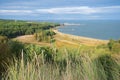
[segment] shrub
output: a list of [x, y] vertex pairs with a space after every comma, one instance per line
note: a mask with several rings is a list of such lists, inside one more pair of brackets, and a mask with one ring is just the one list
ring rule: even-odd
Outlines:
[[21, 55], [21, 51], [24, 50], [24, 44], [20, 43], [22, 42], [14, 41], [8, 41], [8, 43], [7, 43], [10, 49], [12, 55], [16, 56], [18, 59]]
[[120, 53], [120, 43], [118, 39], [118, 41], [112, 40], [110, 40], [108, 44], [108, 46], [109, 50], [113, 53]]
[[[119, 80], [120, 75], [119, 72], [119, 67], [120, 67], [112, 57], [113, 56], [111, 56], [107, 54], [104, 55], [97, 58], [97, 59], [100, 63], [101, 64], [103, 69], [104, 69], [106, 77], [107, 80]], [[98, 65], [98, 67], [99, 67], [99, 66]]]
[[25, 54], [26, 58], [29, 58], [29, 60], [33, 60], [32, 59], [34, 56], [34, 54], [39, 55], [43, 55], [45, 60], [45, 62], [52, 62], [53, 60], [53, 55], [52, 57], [53, 50], [51, 48], [47, 47], [42, 47], [38, 45], [34, 45], [30, 44], [32, 45], [26, 45], [25, 50]]
[[55, 34], [53, 31], [49, 30], [45, 30], [41, 31], [39, 33], [35, 33], [34, 35], [35, 39], [39, 42], [43, 41], [51, 43], [55, 41], [53, 37]]
[[9, 39], [5, 36], [0, 36], [0, 43], [6, 43], [8, 40]]

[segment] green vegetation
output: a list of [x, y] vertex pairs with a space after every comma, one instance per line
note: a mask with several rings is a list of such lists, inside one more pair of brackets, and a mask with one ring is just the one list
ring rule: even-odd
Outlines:
[[43, 22], [39, 23], [41, 22], [33, 22], [21, 21], [7, 20], [0, 20], [0, 35], [5, 36], [9, 37], [7, 38], [12, 38], [18, 36], [28, 34], [34, 34], [36, 32], [40, 32], [42, 30], [50, 29], [51, 28], [55, 28], [53, 27], [60, 25], [58, 24], [45, 22], [41, 23]]
[[110, 40], [108, 44], [109, 49], [111, 52], [120, 54], [120, 40], [116, 41], [114, 40]]
[[0, 43], [6, 43], [8, 40], [9, 39], [5, 36], [0, 36]]
[[[4, 64], [4, 67], [2, 66], [4, 69], [6, 75], [3, 75], [3, 80], [17, 80], [21, 79], [26, 80], [49, 80], [68, 80], [72, 79], [71, 80], [77, 79], [75, 80], [87, 80], [85, 79], [94, 80], [119, 80], [120, 76], [120, 59], [114, 56], [113, 52], [111, 52], [107, 46], [106, 44], [106, 48], [102, 47], [88, 47], [82, 46], [78, 48], [80, 49], [70, 48], [72, 49], [67, 48], [61, 49], [57, 49], [54, 47], [41, 47], [43, 46], [29, 44], [25, 45], [21, 43], [17, 42], [13, 42], [11, 41], [5, 44], [8, 46], [2, 47], [2, 44], [1, 46], [2, 50], [6, 52], [0, 52], [2, 53], [6, 53], [5, 55], [1, 54], [0, 56], [3, 56], [10, 59], [9, 60], [10, 62], [5, 61], [8, 59], [0, 59], [7, 63], [10, 63], [5, 66]], [[118, 53], [117, 52], [117, 56], [120, 56]], [[17, 48], [14, 47], [17, 46]]]
[[3, 43], [0, 43], [0, 75], [4, 72], [6, 71], [7, 67], [7, 65], [11, 64], [11, 63], [13, 59], [13, 57], [19, 58], [21, 54], [21, 51], [24, 47], [22, 43], [15, 41], [15, 42], [10, 40]]
[[55, 34], [52, 30], [44, 30], [46, 31], [41, 31], [38, 33], [36, 33], [34, 34], [35, 38], [38, 42], [43, 41], [50, 42], [54, 42], [55, 41], [53, 37]]
[[[15, 59], [13, 64], [9, 66], [8, 67], [6, 74], [3, 79], [8, 80], [21, 80], [19, 79], [28, 80], [67, 80], [75, 80], [73, 79], [80, 80], [87, 80], [85, 79], [94, 80], [119, 80], [120, 76], [120, 72], [119, 74], [120, 69], [120, 65], [118, 64], [120, 61], [120, 60], [117, 60], [111, 56], [112, 55], [108, 53], [99, 49], [89, 49], [89, 52], [84, 49], [81, 52], [82, 47], [79, 48], [81, 49], [71, 50], [66, 49], [58, 50], [55, 48], [42, 47], [34, 45], [27, 45], [26, 50], [21, 52], [21, 57], [18, 61], [18, 59]], [[92, 54], [96, 54], [97, 56], [93, 58]], [[98, 50], [99, 52], [99, 53], [103, 53], [105, 54], [99, 54], [98, 56]]]
[[[29, 23], [25, 21], [18, 21], [0, 20], [0, 71], [0, 79], [5, 80], [119, 80], [120, 78], [120, 41], [110, 40], [108, 44], [101, 45], [97, 46], [88, 46], [82, 45], [78, 48], [71, 47], [57, 48], [56, 49], [56, 45], [54, 45], [54, 36], [56, 34], [49, 29], [53, 27], [57, 24], [49, 23], [41, 23], [31, 22]], [[50, 42], [52, 46], [48, 47], [32, 44], [24, 44], [20, 42], [11, 40], [10, 38], [15, 37], [20, 35], [24, 35], [25, 34], [34, 34], [35, 37], [37, 41]], [[24, 34], [18, 34], [14, 33], [14, 29], [16, 32], [23, 31]], [[8, 33], [10, 30], [12, 33]], [[5, 26], [5, 24], [10, 26]], [[26, 33], [26, 30], [30, 30], [28, 31]], [[49, 26], [52, 25], [51, 27]], [[53, 39], [53, 44], [52, 42]]]

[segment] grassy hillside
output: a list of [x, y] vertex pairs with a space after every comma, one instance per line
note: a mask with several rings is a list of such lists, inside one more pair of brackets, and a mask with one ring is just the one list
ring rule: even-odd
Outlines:
[[[73, 39], [67, 35], [64, 35], [56, 34], [49, 28], [53, 28], [59, 24], [50, 23], [46, 23], [30, 22], [24, 21], [4, 20], [0, 20], [0, 79], [5, 80], [119, 80], [120, 78], [120, 41], [111, 40], [108, 42], [92, 40], [94, 41], [89, 43], [88, 42], [80, 40]], [[26, 31], [27, 30], [31, 30], [30, 31], [29, 35], [25, 35]], [[23, 32], [22, 34], [20, 33]]]

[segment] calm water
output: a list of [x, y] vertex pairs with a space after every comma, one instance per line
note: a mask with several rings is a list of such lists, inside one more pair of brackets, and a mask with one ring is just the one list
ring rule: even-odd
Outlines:
[[89, 21], [73, 21], [69, 20], [71, 21], [57, 21], [61, 23], [72, 24], [77, 24], [75, 25], [68, 25], [63, 27], [59, 27], [58, 29], [59, 31], [64, 33], [71, 34], [79, 36], [82, 36], [94, 38], [107, 40], [110, 39], [120, 39], [120, 20], [109, 20], [107, 21], [103, 20], [99, 20], [93, 21], [95, 20]]

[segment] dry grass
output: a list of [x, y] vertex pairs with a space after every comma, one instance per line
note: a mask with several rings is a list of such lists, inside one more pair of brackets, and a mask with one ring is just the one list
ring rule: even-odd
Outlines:
[[[20, 36], [13, 39], [14, 40], [21, 41], [19, 42], [30, 44], [35, 44], [43, 46], [50, 46], [50, 43], [40, 42], [36, 41], [34, 37], [34, 35], [23, 35], [25, 36]], [[78, 48], [79, 46], [79, 44], [75, 42], [73, 42], [69, 40], [63, 38], [62, 40], [62, 37], [60, 37], [56, 35], [55, 37], [56, 41], [55, 42], [55, 46], [59, 48], [64, 47], [71, 47]], [[59, 37], [59, 38], [58, 39], [58, 37]], [[60, 38], [61, 38], [61, 39], [60, 40]]]
[[102, 40], [90, 38], [77, 36], [66, 34], [59, 32], [56, 30], [52, 30], [56, 33], [57, 33], [55, 37], [57, 40], [61, 40], [63, 43], [63, 39], [65, 43], [67, 40], [68, 44], [70, 41], [73, 45], [73, 43], [86, 45], [89, 46], [95, 46], [103, 44], [107, 44], [109, 42], [106, 40]]
[[118, 80], [120, 79], [119, 72], [117, 67], [118, 66], [113, 64], [115, 64], [114, 60], [107, 56], [99, 56], [99, 58], [95, 59], [91, 59], [88, 53], [81, 54], [77, 55], [74, 55], [74, 57], [70, 56], [69, 52], [66, 49], [65, 51], [65, 55], [63, 56], [61, 56], [61, 60], [59, 61], [62, 61], [62, 59], [64, 56], [65, 64], [56, 62], [52, 64], [48, 63], [45, 62], [44, 55], [36, 55], [36, 52], [32, 59], [33, 60], [25, 62], [23, 52], [22, 53], [22, 58], [19, 60], [15, 59], [14, 64], [12, 66], [8, 66], [8, 70], [6, 74], [8, 74], [3, 77], [3, 80]]
[[56, 40], [55, 44], [57, 48], [67, 47], [70, 48], [70, 47], [73, 48], [78, 48], [80, 46], [78, 44], [69, 42], [64, 41], [60, 40]]
[[50, 44], [48, 43], [43, 42], [39, 42], [35, 40], [34, 35], [23, 35], [25, 36], [20, 36], [13, 39], [14, 40], [21, 41], [19, 42], [30, 44], [35, 44], [43, 46], [50, 46]]
[[[72, 47], [77, 48], [82, 45], [91, 46], [97, 46], [102, 44], [106, 44], [109, 42], [105, 40], [101, 40], [89, 38], [76, 36], [62, 33], [57, 31], [58, 30], [53, 30], [56, 34], [54, 37], [56, 41], [55, 44], [55, 46], [59, 48], [62, 47]], [[21, 42], [31, 44], [35, 44], [43, 46], [50, 46], [50, 43], [43, 42], [39, 42], [35, 40], [34, 35], [23, 35], [25, 36], [20, 36], [13, 39], [13, 40], [17, 40]]]

